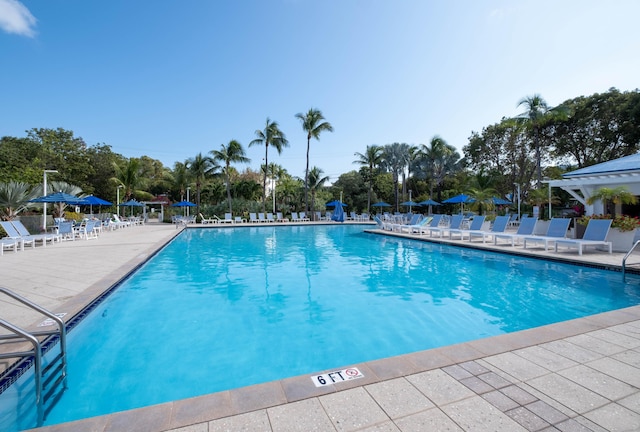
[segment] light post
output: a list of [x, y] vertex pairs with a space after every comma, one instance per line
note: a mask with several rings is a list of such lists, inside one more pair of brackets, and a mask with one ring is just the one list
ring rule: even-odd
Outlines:
[[518, 221], [520, 221], [521, 217], [521, 197], [520, 199], [521, 194], [520, 189], [520, 185], [516, 183], [514, 183], [517, 189], [517, 193], [518, 211]]
[[273, 207], [273, 214], [277, 213], [276, 212], [276, 183], [275, 178], [272, 177], [271, 179], [272, 185], [272, 189]]
[[[56, 170], [46, 170], [46, 168], [43, 172], [43, 196], [47, 196], [47, 173], [58, 173], [58, 171]], [[46, 221], [47, 205], [45, 201], [43, 204], [43, 230], [45, 233], [47, 229], [46, 225]]]
[[[190, 199], [190, 187], [187, 187], [186, 189], [187, 197], [187, 201], [191, 200]], [[188, 218], [190, 214], [190, 210], [189, 206], [186, 206], [186, 210], [187, 216]]]
[[117, 188], [117, 203], [116, 208], [118, 217], [120, 216], [119, 212], [120, 196], [120, 189], [123, 188], [123, 185], [118, 185]]
[[[409, 202], [413, 201], [412, 200], [412, 190], [409, 190]], [[409, 213], [413, 212], [412, 211], [412, 207], [410, 204], [409, 209]]]

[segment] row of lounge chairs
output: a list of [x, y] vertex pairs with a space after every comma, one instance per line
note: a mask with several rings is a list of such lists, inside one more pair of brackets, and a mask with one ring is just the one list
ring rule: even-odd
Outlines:
[[[202, 213], [199, 214], [202, 224], [227, 224], [250, 223], [254, 223], [258, 224], [263, 223], [305, 222], [309, 222], [310, 218], [306, 214], [306, 212], [292, 212], [290, 217], [283, 216], [282, 212], [276, 212], [275, 216], [272, 212], [266, 213], [260, 213], [250, 212], [248, 220], [240, 216], [234, 216], [230, 213], [225, 213], [224, 218], [220, 218], [215, 215], [209, 218], [205, 217]], [[315, 221], [331, 221], [331, 212], [326, 212], [324, 216], [319, 211], [315, 213]], [[352, 211], [352, 216], [347, 218], [347, 220], [362, 221], [369, 221], [369, 214], [358, 215]]]
[[483, 230], [485, 216], [475, 216], [467, 228], [463, 228], [463, 215], [457, 215], [450, 217], [447, 222], [443, 215], [435, 215], [431, 217], [424, 217], [417, 215], [407, 224], [396, 224], [383, 221], [376, 217], [375, 219], [381, 229], [403, 233], [422, 235], [427, 234], [431, 237], [467, 240], [481, 239], [483, 244], [492, 239], [494, 245], [507, 244], [513, 247], [521, 244], [524, 249], [535, 246], [542, 246], [546, 252], [553, 243], [555, 253], [559, 247], [565, 247], [571, 249], [577, 249], [579, 255], [582, 255], [584, 248], [603, 246], [612, 254], [612, 243], [606, 240], [612, 220], [590, 220], [582, 239], [566, 238], [571, 219], [565, 218], [552, 218], [545, 234], [541, 235], [534, 235], [537, 217], [526, 217], [521, 220], [516, 232], [507, 232], [506, 229], [510, 226], [511, 220], [509, 216], [497, 216], [490, 230]]
[[62, 218], [57, 218], [53, 227], [53, 232], [40, 234], [31, 234], [21, 221], [17, 220], [9, 221], [0, 221], [0, 225], [7, 235], [0, 240], [0, 256], [7, 250], [12, 250], [16, 252], [23, 250], [27, 247], [35, 248], [36, 244], [40, 244], [44, 247], [63, 241], [81, 239], [97, 239], [100, 234], [105, 230], [111, 230], [128, 227], [143, 223], [129, 220], [122, 220], [116, 214], [113, 217], [103, 221], [96, 219], [91, 219], [78, 222], [71, 221], [67, 221]]

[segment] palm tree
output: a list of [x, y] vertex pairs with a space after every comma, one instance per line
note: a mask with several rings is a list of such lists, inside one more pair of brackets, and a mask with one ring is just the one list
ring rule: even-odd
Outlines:
[[375, 145], [371, 145], [366, 147], [366, 150], [364, 154], [357, 152], [353, 154], [359, 158], [352, 163], [356, 163], [368, 167], [368, 196], [367, 213], [370, 213], [371, 199], [373, 180], [374, 174], [374, 170], [377, 169], [383, 160], [383, 147]]
[[399, 188], [398, 186], [400, 174], [404, 172], [404, 169], [408, 161], [407, 150], [408, 152], [408, 145], [397, 143], [385, 145], [383, 149], [383, 160], [382, 164], [386, 169], [392, 173], [394, 185], [395, 203], [396, 211], [399, 211]]
[[200, 206], [201, 202], [200, 198], [202, 186], [204, 182], [207, 178], [212, 176], [219, 167], [216, 163], [214, 159], [199, 152], [195, 157], [191, 158], [186, 162], [186, 166], [195, 181], [196, 187], [196, 197], [197, 213], [200, 213]]
[[539, 136], [541, 128], [548, 122], [556, 118], [561, 118], [566, 117], [566, 111], [564, 107], [550, 107], [544, 99], [537, 93], [532, 96], [528, 96], [520, 100], [517, 106], [524, 106], [527, 110], [514, 118], [517, 120], [525, 120], [528, 126], [533, 132], [534, 144], [536, 161], [537, 183], [537, 187], [540, 188], [542, 183], [541, 158], [540, 138]]
[[[615, 188], [602, 187], [596, 190], [585, 202], [590, 205], [594, 204], [597, 200], [601, 200], [603, 203], [603, 209], [604, 213], [609, 213], [608, 208], [608, 202], [615, 204], [636, 204], [638, 200], [636, 196], [629, 192], [628, 188], [624, 186], [620, 186]], [[612, 213], [615, 217], [615, 207]]]
[[225, 146], [223, 143], [220, 150], [214, 150], [210, 152], [214, 157], [214, 159], [225, 163], [224, 171], [226, 178], [227, 199], [229, 204], [229, 209], [230, 213], [233, 213], [232, 208], [230, 174], [230, 166], [232, 162], [250, 162], [250, 159], [245, 156], [245, 151], [241, 144], [237, 140], [232, 140]]
[[174, 162], [174, 168], [172, 174], [173, 180], [173, 184], [175, 188], [179, 189], [181, 197], [181, 202], [184, 198], [184, 195], [188, 186], [190, 179], [190, 174], [186, 166], [186, 163], [178, 162]]
[[144, 178], [142, 174], [142, 169], [140, 159], [136, 158], [131, 158], [122, 166], [113, 161], [113, 165], [115, 174], [111, 180], [117, 185], [123, 187], [124, 191], [124, 201], [128, 201], [138, 188], [141, 188], [144, 183]]
[[446, 176], [454, 169], [457, 162], [460, 157], [455, 148], [447, 143], [447, 142], [436, 134], [431, 140], [428, 146], [423, 144], [421, 147], [421, 156], [424, 160], [426, 170], [430, 172], [430, 197], [434, 196], [433, 190], [435, 185], [437, 188], [437, 200], [441, 201], [441, 187]]
[[315, 199], [317, 191], [323, 186], [323, 184], [329, 180], [329, 176], [322, 176], [323, 170], [319, 168], [314, 166], [308, 173], [308, 182], [312, 197], [312, 206], [311, 211], [314, 212], [315, 210]]
[[[279, 128], [278, 123], [267, 118], [265, 128], [264, 130], [256, 130], [255, 133], [258, 138], [257, 138], [250, 142], [249, 146], [258, 145], [265, 145], [265, 160], [264, 165], [268, 167], [268, 150], [269, 146], [275, 147], [278, 153], [281, 154], [282, 148], [288, 146], [288, 141], [283, 133]], [[263, 183], [263, 205], [262, 211], [266, 212], [266, 194], [267, 170], [264, 170]]]
[[299, 113], [294, 116], [302, 121], [302, 128], [307, 134], [306, 170], [305, 171], [305, 211], [309, 211], [308, 200], [309, 176], [309, 161], [310, 141], [312, 137], [318, 140], [321, 132], [326, 131], [333, 132], [333, 128], [330, 123], [326, 122], [320, 110], [312, 108], [305, 114]]
[[9, 182], [7, 183], [0, 183], [0, 218], [3, 220], [12, 220], [21, 212], [25, 210], [31, 205], [29, 201], [37, 197], [39, 190], [26, 183], [20, 182]]

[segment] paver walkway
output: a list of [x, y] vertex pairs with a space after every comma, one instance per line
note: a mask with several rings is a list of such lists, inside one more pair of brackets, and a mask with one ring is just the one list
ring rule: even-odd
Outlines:
[[[317, 389], [308, 375], [44, 428], [40, 431], [260, 431], [525, 431], [627, 431], [640, 430], [640, 306], [629, 308], [529, 330], [357, 365], [365, 378]], [[172, 225], [148, 225], [105, 234], [98, 240], [57, 245], [0, 257], [0, 271], [3, 276], [3, 286], [13, 289], [55, 311], [77, 308], [135, 268], [177, 232]], [[35, 323], [34, 318], [19, 312], [12, 316], [28, 324]], [[0, 303], [4, 315], [11, 303]]]

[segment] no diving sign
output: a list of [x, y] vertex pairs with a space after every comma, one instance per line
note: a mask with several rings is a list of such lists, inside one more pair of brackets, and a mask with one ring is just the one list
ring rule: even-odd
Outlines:
[[359, 370], [358, 368], [353, 367], [345, 369], [331, 372], [319, 375], [311, 376], [312, 381], [316, 387], [320, 387], [324, 386], [338, 383], [355, 379], [363, 378], [364, 376]]

